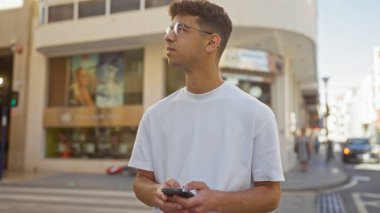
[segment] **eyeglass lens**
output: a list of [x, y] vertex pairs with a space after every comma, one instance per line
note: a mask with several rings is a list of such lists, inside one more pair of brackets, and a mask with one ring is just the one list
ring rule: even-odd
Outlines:
[[173, 30], [174, 32], [177, 36], [179, 31], [180, 25], [181, 24], [177, 22], [173, 25], [175, 26], [167, 26], [166, 29], [166, 35], [170, 34]]

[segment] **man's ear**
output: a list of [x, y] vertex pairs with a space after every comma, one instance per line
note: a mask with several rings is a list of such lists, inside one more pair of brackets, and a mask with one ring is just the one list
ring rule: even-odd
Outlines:
[[217, 34], [212, 34], [210, 38], [208, 40], [206, 46], [206, 50], [207, 52], [211, 52], [217, 50], [219, 47], [221, 43], [221, 37]]

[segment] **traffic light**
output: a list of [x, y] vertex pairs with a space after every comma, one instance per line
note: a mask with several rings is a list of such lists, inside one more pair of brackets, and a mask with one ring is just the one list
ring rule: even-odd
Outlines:
[[18, 102], [19, 92], [15, 91], [12, 91], [10, 101], [10, 107], [13, 108], [18, 106]]

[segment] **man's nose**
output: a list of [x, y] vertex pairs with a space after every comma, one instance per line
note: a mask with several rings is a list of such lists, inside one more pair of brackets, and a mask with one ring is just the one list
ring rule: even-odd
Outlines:
[[167, 34], [165, 34], [164, 39], [166, 42], [173, 42], [174, 41], [176, 37], [174, 31], [173, 30], [171, 31]]

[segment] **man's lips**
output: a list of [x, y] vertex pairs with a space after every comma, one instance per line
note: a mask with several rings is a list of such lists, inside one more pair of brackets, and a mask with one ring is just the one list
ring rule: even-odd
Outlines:
[[171, 52], [176, 50], [173, 48], [167, 47], [167, 52]]

